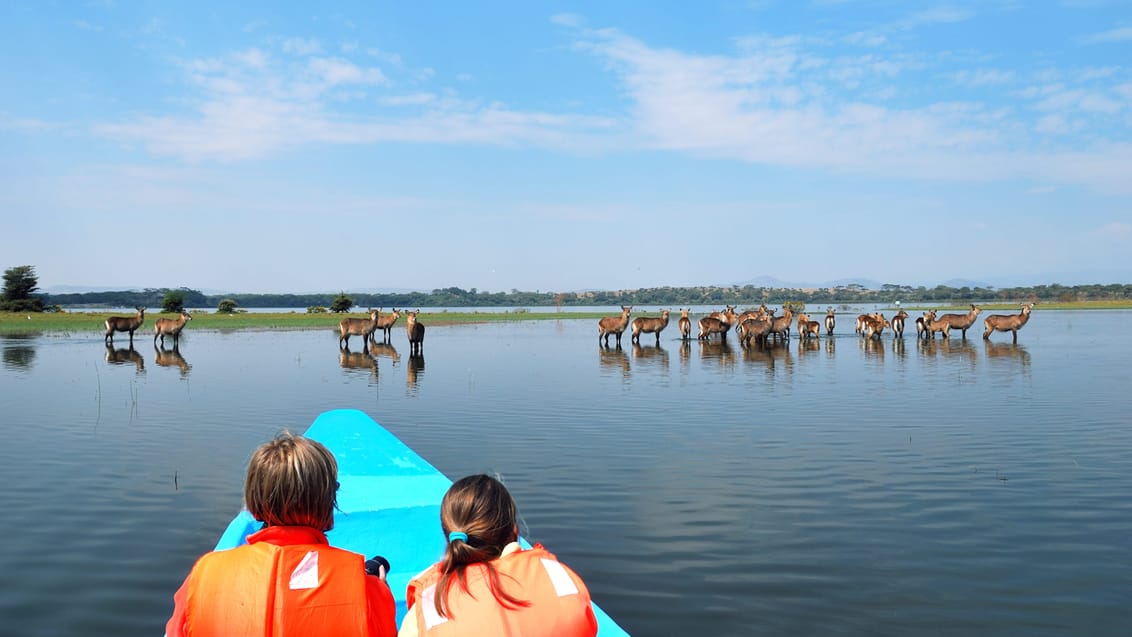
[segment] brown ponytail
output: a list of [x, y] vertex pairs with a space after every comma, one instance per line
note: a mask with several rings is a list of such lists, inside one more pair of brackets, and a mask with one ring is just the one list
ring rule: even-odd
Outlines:
[[492, 476], [481, 474], [463, 478], [455, 482], [445, 495], [441, 504], [441, 525], [446, 538], [453, 534], [446, 546], [445, 553], [439, 565], [441, 573], [437, 586], [435, 605], [438, 615], [451, 618], [448, 602], [448, 593], [454, 577], [467, 593], [467, 567], [480, 563], [487, 571], [489, 587], [497, 602], [510, 609], [529, 606], [531, 602], [516, 598], [504, 590], [498, 572], [492, 562], [501, 556], [504, 547], [517, 539], [517, 512], [515, 502], [504, 485]]

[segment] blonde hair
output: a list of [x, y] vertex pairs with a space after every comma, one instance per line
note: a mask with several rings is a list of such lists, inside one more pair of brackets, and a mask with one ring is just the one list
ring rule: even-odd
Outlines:
[[333, 528], [333, 513], [336, 507], [337, 477], [337, 463], [331, 452], [319, 442], [284, 431], [255, 450], [249, 462], [244, 489], [246, 506], [252, 515], [267, 526], [305, 526], [324, 531]]
[[[504, 590], [497, 570], [491, 561], [500, 557], [505, 546], [517, 539], [517, 507], [510, 493], [498, 479], [483, 474], [465, 477], [455, 482], [446, 493], [441, 504], [441, 527], [448, 541], [440, 566], [441, 575], [437, 584], [439, 594], [435, 595], [435, 608], [440, 616], [451, 617], [448, 601], [449, 589], [454, 579], [468, 592], [467, 568], [480, 563], [487, 571], [489, 587], [495, 600], [507, 608], [527, 607], [531, 603], [515, 597]], [[457, 533], [453, 540], [449, 533]]]

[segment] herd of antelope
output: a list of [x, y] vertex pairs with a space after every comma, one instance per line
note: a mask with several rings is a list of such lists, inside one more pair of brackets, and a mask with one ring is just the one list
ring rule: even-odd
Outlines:
[[[789, 339], [792, 326], [796, 327], [799, 339], [819, 339], [823, 326], [828, 337], [834, 333], [836, 318], [833, 308], [829, 308], [822, 322], [812, 320], [808, 314], [802, 313], [795, 315], [790, 307], [784, 307], [781, 316], [775, 316], [776, 310], [767, 308], [765, 304], [756, 310], [750, 310], [737, 314], [735, 306], [728, 306], [722, 311], [713, 312], [698, 320], [698, 340], [708, 340], [715, 335], [725, 341], [729, 331], [734, 327], [742, 346], [766, 345], [769, 339]], [[617, 347], [621, 346], [621, 335], [632, 325], [632, 343], [637, 344], [642, 333], [653, 333], [659, 345], [661, 332], [668, 326], [670, 310], [661, 310], [661, 317], [640, 317], [630, 320], [632, 306], [621, 306], [621, 316], [602, 317], [599, 321], [599, 343], [608, 348], [610, 335], [615, 337]], [[951, 330], [960, 330], [963, 340], [981, 312], [981, 308], [971, 303], [970, 311], [964, 314], [938, 314], [932, 309], [915, 319], [918, 339], [933, 339], [937, 332], [949, 339]], [[858, 315], [855, 327], [856, 333], [870, 339], [879, 339], [886, 328], [891, 329], [895, 337], [902, 338], [908, 313], [901, 308], [890, 320], [878, 312]], [[1017, 344], [1017, 331], [1027, 323], [1034, 303], [1024, 303], [1018, 315], [990, 315], [984, 321], [983, 339], [988, 340], [994, 331], [1012, 332], [1013, 340]], [[690, 341], [692, 324], [688, 309], [681, 308], [678, 329], [682, 341]]]

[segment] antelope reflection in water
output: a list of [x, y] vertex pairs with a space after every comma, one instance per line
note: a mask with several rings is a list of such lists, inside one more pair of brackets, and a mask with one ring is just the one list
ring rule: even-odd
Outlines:
[[105, 348], [105, 359], [108, 364], [115, 365], [126, 365], [133, 364], [136, 368], [136, 374], [141, 375], [145, 373], [144, 365], [145, 363], [143, 356], [132, 347], [126, 348], [116, 348], [110, 343], [106, 343]]
[[[742, 349], [742, 356], [745, 366], [761, 367], [769, 379], [773, 380], [777, 369], [788, 375], [792, 375], [794, 363], [789, 342], [784, 340], [776, 343], [771, 340], [765, 344], [755, 345]], [[799, 352], [811, 349], [807, 346], [803, 346], [800, 341]], [[818, 341], [813, 341], [814, 345], [818, 345]]]
[[378, 365], [377, 361], [369, 351], [352, 352], [348, 347], [340, 347], [339, 363], [343, 370], [364, 370], [370, 372], [370, 376], [376, 380], [378, 373]]
[[624, 350], [619, 347], [606, 347], [599, 344], [599, 364], [603, 375], [612, 372], [619, 372], [622, 377], [627, 379], [630, 375], [630, 360], [628, 355]]
[[721, 368], [734, 368], [736, 357], [735, 351], [726, 340], [714, 341], [704, 340], [700, 342], [700, 357], [702, 361], [717, 360]]
[[176, 367], [179, 369], [181, 378], [187, 378], [190, 372], [192, 367], [181, 354], [177, 345], [170, 350], [155, 345], [154, 347], [156, 364], [163, 367]]
[[379, 358], [384, 357], [390, 359], [393, 365], [397, 366], [401, 359], [401, 357], [396, 348], [390, 342], [371, 342], [369, 348], [370, 354], [375, 358]]
[[918, 349], [922, 355], [966, 358], [973, 367], [977, 357], [977, 353], [974, 346], [971, 342], [960, 339], [950, 339], [942, 340], [931, 339], [918, 342]]
[[997, 343], [987, 340], [983, 342], [985, 356], [994, 368], [1014, 368], [1015, 363], [1021, 371], [1028, 375], [1030, 370], [1031, 360], [1030, 354], [1024, 346], [1013, 343]]
[[663, 347], [658, 344], [653, 346], [643, 346], [638, 342], [632, 343], [633, 358], [641, 365], [656, 365], [663, 369], [667, 370], [669, 362], [668, 353]]
[[423, 354], [418, 352], [410, 354], [406, 368], [407, 372], [407, 388], [411, 391], [417, 390], [419, 379], [424, 376], [425, 360]]

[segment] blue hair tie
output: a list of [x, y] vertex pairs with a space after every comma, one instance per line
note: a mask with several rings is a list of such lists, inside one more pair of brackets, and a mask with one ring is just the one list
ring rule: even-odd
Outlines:
[[448, 533], [448, 540], [450, 543], [459, 540], [467, 542], [468, 536], [466, 533], [455, 531]]

